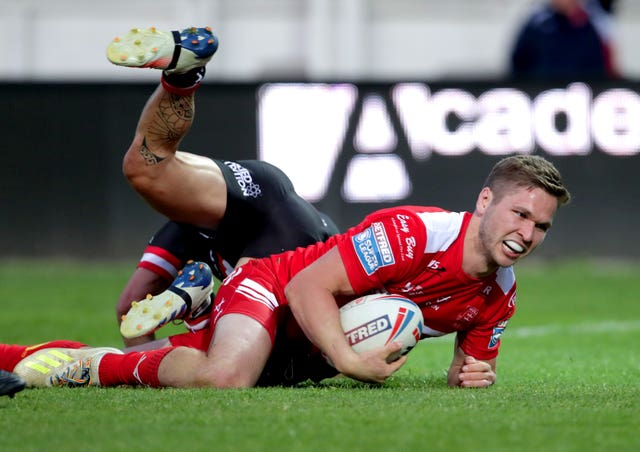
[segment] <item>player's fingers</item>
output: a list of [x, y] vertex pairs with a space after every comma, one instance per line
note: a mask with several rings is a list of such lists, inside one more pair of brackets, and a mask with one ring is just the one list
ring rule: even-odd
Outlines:
[[398, 342], [393, 342], [374, 350], [365, 351], [359, 354], [362, 360], [368, 360], [372, 358], [378, 360], [383, 360], [387, 361], [387, 359], [390, 355], [395, 354], [402, 348], [402, 344]]
[[492, 371], [491, 366], [490, 364], [482, 361], [475, 361], [474, 363], [466, 364], [462, 366], [461, 371], [464, 372], [488, 372]]
[[395, 361], [399, 358], [400, 354], [399, 353], [403, 346], [401, 342], [396, 341], [387, 344], [382, 348], [378, 350], [377, 357], [383, 359], [387, 362]]
[[465, 380], [461, 382], [460, 386], [466, 388], [482, 388], [490, 386], [492, 384], [489, 380], [485, 379], [482, 379], [478, 380]]
[[481, 386], [487, 386], [493, 384], [495, 381], [495, 373], [491, 371], [485, 372], [474, 372], [460, 373], [459, 378], [461, 381], [461, 386], [469, 387], [470, 386], [474, 386], [477, 384], [474, 382], [487, 382], [486, 384], [480, 383]]
[[388, 354], [394, 353], [401, 350], [403, 345], [402, 342], [398, 341], [394, 341], [385, 345], [385, 347], [384, 347]]
[[407, 359], [407, 356], [405, 355], [394, 361], [389, 364], [389, 367], [391, 371], [391, 374], [397, 371], [403, 365], [404, 365]]
[[476, 364], [463, 366], [460, 370], [464, 373], [478, 373], [487, 372], [491, 370], [490, 366], [485, 366], [480, 363]]
[[379, 372], [376, 377], [371, 379], [377, 383], [382, 383], [395, 372], [405, 363], [407, 358], [406, 356], [403, 356], [386, 365], [382, 368], [379, 369]]

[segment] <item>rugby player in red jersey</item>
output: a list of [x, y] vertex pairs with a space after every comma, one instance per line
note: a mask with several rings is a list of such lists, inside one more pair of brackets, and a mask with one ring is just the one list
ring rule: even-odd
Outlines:
[[[323, 352], [335, 364], [335, 371], [362, 381], [382, 382], [405, 362], [406, 356], [388, 364], [386, 357], [398, 350], [401, 344], [392, 343], [382, 349], [358, 354], [352, 351], [340, 326], [338, 308], [348, 300], [372, 292], [400, 293], [420, 305], [424, 318], [423, 338], [455, 333], [456, 339], [447, 381], [450, 386], [485, 387], [495, 383], [500, 337], [515, 309], [516, 284], [512, 266], [533, 251], [545, 238], [558, 208], [569, 200], [569, 194], [554, 166], [540, 156], [508, 156], [494, 166], [478, 196], [473, 212], [452, 212], [433, 207], [403, 206], [374, 212], [358, 225], [325, 241], [303, 248], [247, 262], [226, 278], [216, 296], [208, 328], [181, 335], [166, 348], [122, 355], [98, 350], [55, 372], [51, 378], [31, 384], [100, 385], [138, 384], [183, 387], [205, 386], [220, 387], [247, 387], [260, 384], [266, 370], [277, 379], [279, 370], [269, 370], [269, 358], [283, 350], [306, 350], [308, 360], [297, 371], [298, 378], [330, 375], [325, 369], [313, 376], [303, 366], [321, 363]], [[0, 347], [0, 368], [13, 371], [13, 367], [2, 365], [3, 355], [12, 354], [9, 349]]]
[[[170, 338], [170, 347], [122, 354], [91, 348], [78, 359], [39, 380], [21, 370], [33, 354], [19, 361], [14, 356], [18, 346], [0, 346], [0, 367], [24, 377], [30, 385], [137, 385], [187, 387], [248, 387], [263, 384], [290, 384], [305, 378], [317, 379], [339, 373], [363, 381], [382, 382], [405, 362], [406, 356], [390, 363], [385, 359], [401, 347], [395, 342], [381, 349], [357, 354], [350, 348], [339, 323], [339, 307], [350, 299], [372, 292], [400, 293], [420, 305], [424, 318], [423, 338], [455, 333], [456, 339], [447, 381], [450, 386], [486, 387], [494, 383], [501, 335], [514, 312], [516, 287], [512, 266], [530, 253], [544, 240], [558, 208], [571, 198], [556, 168], [542, 157], [525, 155], [504, 158], [495, 165], [477, 196], [473, 212], [453, 212], [435, 207], [401, 206], [372, 213], [358, 225], [323, 242], [260, 259], [251, 260], [235, 269], [224, 281], [217, 294], [207, 328]], [[152, 316], [161, 295], [143, 303]], [[192, 269], [197, 280], [204, 274], [200, 266]], [[336, 366], [328, 370], [322, 353]]]

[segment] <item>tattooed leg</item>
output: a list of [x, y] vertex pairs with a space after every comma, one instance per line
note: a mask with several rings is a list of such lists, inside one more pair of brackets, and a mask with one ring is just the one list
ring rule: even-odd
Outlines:
[[162, 161], [168, 156], [175, 153], [180, 142], [189, 130], [193, 122], [195, 110], [195, 104], [193, 94], [185, 96], [175, 95], [159, 89], [146, 106], [141, 118], [138, 128], [138, 132], [142, 137], [142, 142], [139, 151], [147, 165], [153, 165]]
[[193, 92], [183, 95], [172, 93], [161, 84], [149, 99], [141, 114], [134, 139], [125, 155], [123, 163], [123, 171], [132, 187], [157, 211], [173, 220], [208, 228], [215, 228], [224, 214], [226, 206], [226, 185], [220, 169], [210, 158], [180, 151], [177, 148], [190, 129], [195, 115], [195, 101]]

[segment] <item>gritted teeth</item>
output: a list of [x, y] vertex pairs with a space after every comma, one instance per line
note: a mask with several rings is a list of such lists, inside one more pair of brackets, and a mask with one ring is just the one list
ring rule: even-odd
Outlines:
[[505, 240], [504, 242], [506, 246], [516, 253], [521, 253], [525, 251], [524, 247], [517, 243], [517, 242], [510, 240]]

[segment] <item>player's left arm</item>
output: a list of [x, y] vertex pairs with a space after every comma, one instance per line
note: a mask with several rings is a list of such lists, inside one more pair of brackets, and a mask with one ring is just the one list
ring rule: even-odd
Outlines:
[[512, 269], [502, 269], [496, 277], [497, 284], [486, 299], [483, 318], [473, 329], [465, 332], [459, 330], [454, 345], [454, 355], [447, 376], [448, 385], [454, 387], [488, 387], [496, 382], [496, 363], [502, 335], [515, 311], [516, 288], [515, 279]]
[[447, 376], [447, 382], [450, 387], [461, 387], [482, 388], [490, 386], [496, 382], [496, 358], [485, 360], [480, 360], [466, 354], [458, 344], [458, 339], [456, 338], [454, 349], [454, 355]]

